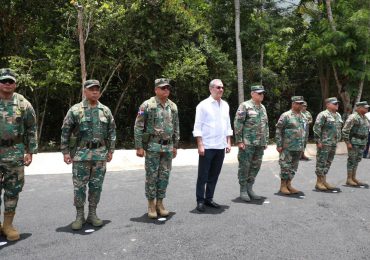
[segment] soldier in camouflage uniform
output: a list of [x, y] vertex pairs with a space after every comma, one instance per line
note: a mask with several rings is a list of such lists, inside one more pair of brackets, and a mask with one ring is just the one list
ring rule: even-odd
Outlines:
[[240, 198], [245, 201], [250, 201], [250, 199], [261, 199], [261, 197], [255, 194], [252, 188], [262, 163], [262, 158], [265, 150], [268, 144], [269, 134], [268, 119], [266, 109], [262, 103], [265, 91], [263, 86], [251, 86], [251, 99], [240, 104], [235, 116], [234, 123], [235, 141], [239, 148], [238, 157], [239, 165], [238, 176], [240, 187]]
[[341, 140], [341, 131], [343, 123], [342, 119], [338, 112], [338, 104], [339, 102], [336, 97], [332, 97], [325, 100], [326, 106], [326, 110], [319, 113], [317, 117], [313, 128], [315, 141], [317, 146], [316, 165], [316, 170], [317, 180], [315, 188], [319, 190], [333, 190], [335, 187], [326, 182], [326, 176], [329, 170], [335, 155], [337, 143]]
[[303, 104], [301, 113], [303, 114], [306, 119], [307, 123], [306, 121], [305, 138], [304, 149], [301, 155], [301, 160], [309, 161], [310, 160], [304, 153], [308, 141], [310, 125], [313, 123], [313, 118], [311, 114], [307, 109], [307, 104], [306, 100]]
[[[72, 230], [79, 230], [85, 222], [91, 223], [94, 226], [102, 226], [103, 221], [97, 217], [96, 212], [97, 205], [99, 202], [106, 170], [106, 162], [111, 162], [115, 146], [116, 134], [116, 126], [110, 109], [99, 102], [100, 95], [100, 83], [96, 80], [87, 80], [84, 84], [84, 89], [85, 99], [81, 102], [71, 107], [68, 112], [63, 122], [61, 138], [61, 149], [64, 156], [64, 162], [68, 164], [73, 163], [74, 206], [76, 207], [77, 213], [76, 219], [72, 224]], [[86, 198], [86, 184], [89, 188], [88, 194], [89, 208], [88, 216], [86, 220], [84, 216], [84, 206]]]
[[169, 216], [169, 211], [163, 206], [163, 200], [166, 196], [166, 190], [168, 185], [170, 173], [172, 166], [172, 159], [176, 157], [178, 145], [180, 137], [178, 112], [176, 104], [168, 99], [171, 86], [168, 79], [162, 78], [155, 80], [155, 96], [147, 100], [140, 106], [135, 123], [134, 130], [136, 154], [140, 157], [145, 157], [145, 167], [146, 173], [145, 190], [145, 194], [148, 201], [148, 218], [157, 218], [157, 213], [161, 216]]
[[[9, 241], [14, 241], [20, 238], [19, 232], [12, 225], [19, 197], [19, 194], [22, 190], [24, 183], [24, 166], [29, 166], [32, 161], [32, 155], [37, 152], [37, 125], [35, 112], [31, 104], [21, 95], [14, 92], [16, 88], [16, 75], [10, 68], [0, 69], [0, 120], [1, 118], [0, 127], [1, 138], [0, 143], [0, 196], [4, 189], [4, 194], [3, 198], [4, 204], [4, 222], [2, 228], [0, 222], [0, 230]], [[0, 207], [1, 205], [1, 197], [0, 199]]]
[[304, 148], [306, 119], [301, 113], [302, 107], [304, 101], [302, 96], [294, 96], [291, 99], [292, 103], [291, 109], [281, 115], [276, 125], [276, 141], [277, 151], [280, 153], [279, 158], [279, 164], [281, 168], [281, 175], [280, 173], [281, 181], [280, 192], [287, 195], [299, 193], [299, 191], [291, 186], [291, 182], [294, 177], [297, 170], [301, 154]]
[[356, 172], [358, 164], [362, 158], [362, 154], [367, 142], [368, 133], [369, 129], [369, 123], [365, 116], [368, 111], [369, 106], [366, 101], [356, 102], [356, 112], [350, 115], [346, 121], [344, 126], [342, 130], [343, 139], [346, 143], [348, 151], [347, 170], [347, 180], [346, 184], [352, 186], [357, 186], [365, 184], [361, 182], [356, 178]]

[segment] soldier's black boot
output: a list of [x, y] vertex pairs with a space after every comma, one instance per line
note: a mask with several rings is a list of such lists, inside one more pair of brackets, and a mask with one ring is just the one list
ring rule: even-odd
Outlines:
[[91, 224], [96, 227], [99, 227], [103, 225], [103, 221], [100, 219], [98, 217], [96, 213], [96, 206], [90, 206], [89, 204], [89, 209], [88, 216], [86, 222]]
[[254, 200], [261, 200], [262, 198], [262, 197], [256, 194], [255, 193], [253, 190], [254, 181], [247, 183], [247, 192], [250, 198]]
[[248, 193], [247, 186], [248, 185], [240, 185], [240, 198], [244, 201], [249, 202], [251, 200]]
[[73, 230], [80, 230], [85, 223], [86, 221], [84, 215], [84, 207], [76, 207], [77, 212], [76, 216], [76, 220], [74, 222], [73, 221], [71, 226]]

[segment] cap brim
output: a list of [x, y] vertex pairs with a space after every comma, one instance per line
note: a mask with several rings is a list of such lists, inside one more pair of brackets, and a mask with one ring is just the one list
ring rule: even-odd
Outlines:
[[0, 80], [9, 79], [14, 80], [12, 81], [16, 82], [16, 78], [12, 76], [8, 75], [0, 77]]
[[166, 84], [160, 84], [155, 87], [158, 87], [168, 86], [172, 87], [170, 84], [164, 83]]
[[90, 88], [96, 86], [100, 88], [100, 85], [94, 84], [90, 84], [92, 85], [88, 85], [83, 88]]
[[252, 92], [260, 93], [267, 92], [265, 90], [253, 90]]
[[303, 101], [292, 101], [293, 103], [297, 103], [302, 104], [305, 102]]

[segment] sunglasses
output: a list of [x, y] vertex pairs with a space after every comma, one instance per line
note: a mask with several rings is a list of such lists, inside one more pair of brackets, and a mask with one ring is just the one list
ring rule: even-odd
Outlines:
[[215, 86], [217, 87], [213, 87], [219, 90], [221, 89], [225, 89], [224, 88], [223, 86]]
[[2, 79], [4, 80], [0, 80], [0, 83], [5, 84], [11, 84], [15, 83], [15, 81], [11, 79]]
[[164, 85], [166, 86], [157, 87], [160, 88], [162, 90], [169, 90], [172, 88], [168, 85]]

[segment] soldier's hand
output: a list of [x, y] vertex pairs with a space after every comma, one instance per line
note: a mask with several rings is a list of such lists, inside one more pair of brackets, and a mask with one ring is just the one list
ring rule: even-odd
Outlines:
[[239, 148], [243, 150], [247, 147], [246, 146], [243, 142], [239, 142], [238, 145]]
[[282, 152], [283, 148], [281, 147], [277, 147], [276, 149], [280, 154]]
[[323, 145], [321, 144], [323, 143], [318, 143], [316, 144], [318, 149], [321, 149]]
[[144, 155], [145, 153], [143, 148], [138, 148], [136, 151], [136, 155], [139, 157], [144, 157]]
[[24, 156], [24, 164], [25, 166], [29, 166], [31, 164], [32, 160], [32, 154], [28, 153]]
[[108, 152], [107, 155], [107, 162], [110, 162], [112, 160], [113, 154], [112, 152]]
[[352, 144], [351, 143], [347, 143], [347, 149], [350, 150], [352, 149]]
[[176, 158], [177, 154], [177, 148], [173, 148], [173, 158]]
[[67, 164], [71, 164], [72, 163], [72, 159], [70, 155], [71, 154], [64, 154], [64, 162]]

